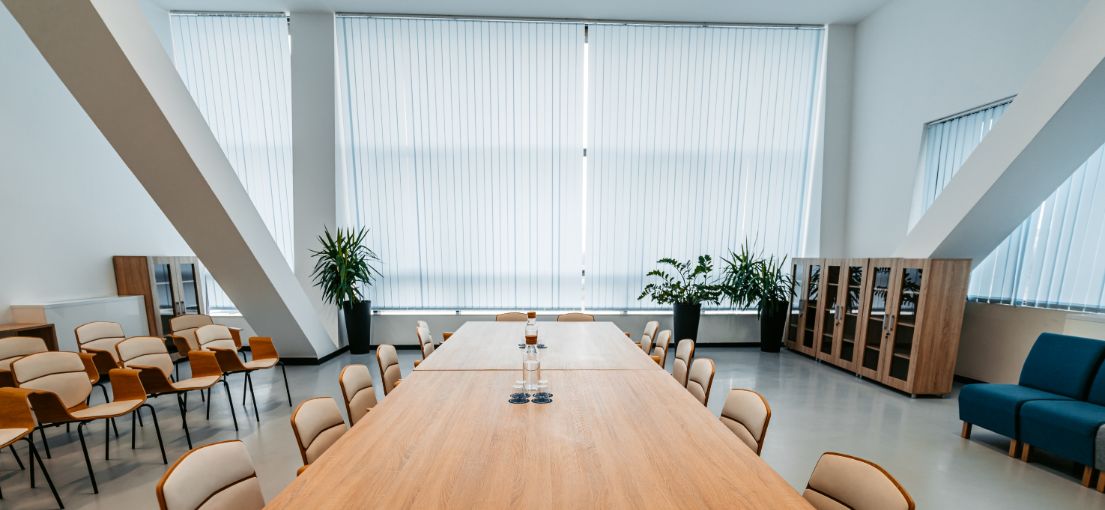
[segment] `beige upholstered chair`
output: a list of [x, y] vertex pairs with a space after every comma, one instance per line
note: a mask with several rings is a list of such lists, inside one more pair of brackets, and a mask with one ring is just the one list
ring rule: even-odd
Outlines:
[[435, 349], [434, 341], [427, 327], [418, 326], [416, 329], [416, 336], [419, 343], [421, 352], [423, 357], [422, 360], [416, 360], [414, 362], [414, 366], [418, 366], [421, 361], [426, 359], [429, 355], [433, 353]]
[[115, 346], [126, 338], [122, 327], [119, 323], [103, 321], [96, 321], [83, 324], [75, 328], [74, 335], [81, 351], [90, 353], [94, 355], [93, 360], [100, 374], [105, 375], [112, 369], [120, 367]]
[[[127, 415], [143, 407], [149, 410], [154, 422], [163, 461], [167, 463], [155, 409], [146, 402], [146, 392], [142, 385], [138, 370], [128, 369], [114, 369], [109, 372], [114, 398], [112, 402], [90, 406], [85, 403], [92, 390], [84, 360], [91, 361], [92, 355], [87, 353], [59, 352], [45, 352], [25, 357], [12, 363], [12, 371], [18, 387], [33, 390], [29, 395], [39, 426], [78, 423], [77, 430], [84, 454], [87, 469], [95, 494], [98, 489], [82, 428], [92, 421], [110, 419]], [[108, 446], [109, 442], [105, 441], [105, 457], [109, 456]], [[105, 433], [111, 429], [105, 425]]]
[[[645, 345], [644, 338], [648, 337], [650, 346], [653, 339], [655, 339], [660, 330], [660, 325], [658, 321], [648, 321], [645, 326], [642, 335], [642, 340], [639, 342], [642, 347]], [[644, 349], [646, 354], [651, 352], [651, 348], [649, 349]]]
[[687, 388], [692, 395], [704, 405], [707, 405], [712, 384], [715, 373], [715, 364], [713, 360], [708, 358], [698, 358], [693, 361], [689, 369]]
[[826, 452], [821, 456], [812, 473], [803, 496], [810, 504], [819, 510], [836, 510], [841, 509], [864, 510], [914, 510], [916, 506], [909, 494], [888, 472], [875, 463], [853, 456], [832, 452]]
[[523, 312], [508, 312], [496, 315], [496, 321], [501, 322], [526, 322], [528, 318], [527, 314]]
[[11, 366], [13, 362], [28, 355], [48, 351], [45, 341], [40, 338], [34, 337], [12, 336], [13, 337], [0, 338], [0, 387], [11, 387], [16, 386], [11, 372]]
[[[170, 318], [171, 339], [181, 356], [186, 356], [190, 350], [200, 350], [200, 345], [195, 332], [201, 327], [215, 324], [211, 316], [200, 314], [185, 314]], [[242, 345], [240, 335], [240, 328], [228, 328], [236, 350], [240, 350]]]
[[261, 510], [265, 503], [253, 463], [244, 444], [236, 439], [209, 444], [189, 451], [174, 463], [162, 476], [156, 487], [157, 498], [161, 510]]
[[[209, 396], [210, 389], [221, 381], [227, 396], [232, 416], [237, 430], [237, 423], [228, 384], [222, 376], [222, 372], [214, 352], [206, 351], [193, 351], [188, 353], [191, 369], [191, 378], [175, 382], [171, 377], [174, 364], [163, 341], [156, 337], [132, 337], [116, 344], [117, 356], [124, 368], [140, 370], [140, 378], [148, 396], [172, 395], [176, 397], [187, 442], [190, 450], [192, 446], [186, 415], [186, 404], [185, 395], [191, 391], [207, 391]], [[208, 418], [210, 413], [210, 400], [207, 399]]]
[[690, 339], [684, 339], [679, 341], [673, 364], [672, 375], [680, 385], [686, 387], [690, 365], [693, 359], [695, 348], [695, 342]]
[[243, 406], [246, 399], [246, 389], [251, 396], [256, 419], [259, 423], [259, 413], [257, 409], [255, 394], [252, 385], [252, 372], [260, 370], [273, 368], [277, 366], [281, 368], [289, 406], [293, 405], [285, 367], [274, 346], [271, 337], [249, 337], [249, 346], [254, 359], [244, 363], [237, 355], [231, 331], [226, 326], [218, 325], [208, 325], [197, 328], [195, 334], [201, 350], [210, 351], [215, 353], [224, 378], [234, 373], [243, 373], [245, 383], [243, 389]]
[[577, 312], [570, 312], [558, 315], [557, 320], [559, 322], [594, 322], [594, 317], [593, 315]]
[[[22, 469], [23, 465], [16, 453], [13, 445], [21, 439], [27, 442], [30, 457], [29, 462], [37, 463], [47, 482], [59, 507], [64, 508], [62, 501], [42, 460], [38, 453], [33, 441], [33, 432], [36, 426], [36, 421], [28, 399], [31, 390], [14, 388], [0, 388], [0, 449], [9, 448]], [[32, 465], [32, 473], [31, 486], [34, 487], [34, 465]]]
[[[424, 328], [428, 333], [429, 331], [432, 338], [432, 332], [428, 324], [425, 320], [418, 320], [416, 323], [416, 328]], [[453, 332], [442, 332], [442, 342], [447, 341], [453, 334]]]
[[346, 432], [347, 426], [341, 415], [336, 402], [331, 397], [317, 397], [301, 402], [292, 413], [290, 420], [303, 463], [304, 468], [316, 460]]
[[385, 396], [389, 394], [400, 382], [401, 378], [401, 371], [398, 362], [398, 356], [394, 346], [387, 344], [382, 344], [377, 347], [376, 355], [377, 359]]
[[761, 453], [763, 444], [771, 417], [770, 407], [766, 399], [760, 394], [754, 391], [745, 389], [731, 389], [721, 413], [720, 420], [743, 442], [758, 455]]
[[376, 405], [377, 401], [371, 375], [368, 367], [360, 364], [354, 364], [344, 367], [339, 375], [339, 382], [351, 426], [355, 424], [362, 418]]
[[668, 351], [672, 334], [671, 330], [662, 330], [657, 336], [655, 342], [652, 347], [651, 356], [653, 360], [657, 362], [661, 368], [665, 368]]
[[643, 335], [640, 342], [640, 346], [645, 354], [650, 355], [653, 350], [653, 338], [647, 335]]

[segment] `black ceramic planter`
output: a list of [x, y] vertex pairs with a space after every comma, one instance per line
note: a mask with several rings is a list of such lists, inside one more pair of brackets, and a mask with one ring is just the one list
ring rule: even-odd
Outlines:
[[673, 305], [674, 338], [672, 340], [676, 343], [683, 339], [691, 339], [697, 342], [697, 338], [701, 309], [701, 303], [677, 303]]
[[775, 301], [764, 305], [759, 317], [760, 333], [760, 345], [761, 351], [768, 352], [779, 352], [781, 347], [783, 331], [785, 326], [789, 305], [787, 301]]
[[371, 349], [371, 301], [362, 301], [355, 304], [345, 302], [342, 306], [350, 352], [354, 354], [368, 354]]

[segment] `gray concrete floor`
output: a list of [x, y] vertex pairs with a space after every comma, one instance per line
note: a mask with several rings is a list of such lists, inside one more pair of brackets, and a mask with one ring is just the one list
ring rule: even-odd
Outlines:
[[[729, 387], [753, 388], [765, 395], [772, 406], [772, 418], [762, 457], [796, 488], [803, 487], [818, 456], [825, 451], [847, 452], [879, 462], [897, 477], [923, 509], [1105, 508], [1105, 496], [1079, 485], [1079, 471], [1073, 464], [1041, 454], [1030, 464], [1006, 457], [1007, 440], [977, 427], [971, 441], [960, 439], [956, 399], [911, 398], [793, 353], [763, 354], [753, 348], [699, 348], [697, 355], [715, 359], [718, 367], [709, 408], [719, 414]], [[156, 508], [154, 486], [164, 470], [151, 423], [138, 430], [138, 449], [130, 450], [129, 419], [119, 420], [121, 439], [111, 438], [112, 460], [103, 461], [103, 424], [93, 424], [88, 437], [101, 494], [92, 495], [77, 436], [60, 428], [48, 431], [53, 458], [45, 460], [68, 508], [118, 509], [127, 508]], [[258, 425], [241, 404], [241, 378], [231, 380], [241, 431], [234, 434], [222, 389], [215, 390], [211, 421], [205, 421], [198, 394], [189, 399], [189, 421], [195, 445], [236, 437], [244, 441], [252, 454], [267, 499], [272, 499], [294, 476], [301, 463], [288, 420], [290, 412], [278, 370], [257, 374], [254, 382], [262, 419]], [[294, 401], [323, 394], [340, 400], [336, 374], [348, 363], [367, 363], [378, 382], [374, 357], [344, 355], [318, 367], [288, 367]], [[0, 454], [0, 483], [5, 499], [0, 500], [2, 509], [53, 508], [53, 500], [44, 484], [33, 490], [7, 450]], [[170, 463], [187, 450], [174, 400], [166, 396], [156, 403]], [[408, 373], [418, 352], [400, 351], [401, 368]], [[20, 456], [27, 461], [26, 447], [19, 445]]]

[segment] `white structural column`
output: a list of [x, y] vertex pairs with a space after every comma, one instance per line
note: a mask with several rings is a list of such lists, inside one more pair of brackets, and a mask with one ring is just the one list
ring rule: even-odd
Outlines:
[[818, 145], [814, 153], [816, 158], [814, 179], [811, 191], [810, 226], [819, 225], [819, 228], [809, 228], [807, 233], [806, 254], [827, 257], [843, 257], [845, 250], [845, 230], [848, 194], [848, 170], [850, 161], [855, 25], [832, 24], [826, 27], [822, 68], [823, 78], [818, 133], [814, 143]]
[[293, 144], [294, 248], [295, 273], [332, 338], [338, 339], [337, 309], [322, 302], [320, 291], [310, 283], [310, 274], [313, 267], [310, 251], [317, 248], [317, 239], [325, 227], [333, 231], [336, 224], [336, 151], [335, 26], [334, 14], [329, 12], [291, 12], [290, 31], [292, 43], [291, 64]]
[[3, 0], [6, 6], [104, 136], [260, 335], [272, 336], [282, 356], [318, 358], [337, 350], [334, 342], [264, 224], [135, 0]]
[[1049, 55], [1027, 82], [1001, 120], [976, 149], [899, 246], [896, 255], [907, 257], [970, 257], [977, 263], [983, 259], [1105, 141], [1105, 38], [1101, 34], [1101, 27], [1105, 26], [1105, 2], [1089, 2]]

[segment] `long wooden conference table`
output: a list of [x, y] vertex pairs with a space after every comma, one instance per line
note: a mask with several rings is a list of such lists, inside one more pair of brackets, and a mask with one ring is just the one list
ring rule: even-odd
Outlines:
[[468, 322], [413, 371], [363, 419], [273, 500], [267, 509], [440, 508], [810, 508], [792, 487], [733, 435], [724, 425], [610, 322], [574, 323], [539, 322], [543, 378], [548, 380], [553, 403], [516, 405], [506, 402], [521, 371], [518, 345], [523, 339], [524, 323]]

